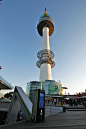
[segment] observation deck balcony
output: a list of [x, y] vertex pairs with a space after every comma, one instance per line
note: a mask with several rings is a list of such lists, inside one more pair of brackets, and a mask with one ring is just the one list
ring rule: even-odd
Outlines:
[[45, 63], [49, 63], [51, 66], [52, 69], [55, 65], [55, 64], [54, 60], [53, 62], [54, 54], [51, 50], [47, 49], [46, 49], [39, 51], [37, 54], [38, 59], [39, 59], [36, 63], [37, 67], [39, 67], [40, 69], [41, 64]]
[[39, 59], [42, 57], [43, 53], [44, 54], [50, 55], [52, 59], [54, 58], [54, 54], [51, 50], [47, 49], [44, 49], [40, 51], [37, 53], [38, 60]]

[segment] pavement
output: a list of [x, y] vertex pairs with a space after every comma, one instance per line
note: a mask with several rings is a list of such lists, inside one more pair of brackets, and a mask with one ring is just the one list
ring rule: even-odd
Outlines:
[[5, 125], [1, 125], [0, 128], [1, 129], [33, 129], [31, 128], [36, 129], [34, 128], [38, 129], [42, 129], [40, 128], [45, 129], [47, 128], [52, 129], [58, 129], [56, 128], [61, 129], [86, 129], [86, 111], [74, 111], [72, 112], [68, 111], [66, 112], [58, 113], [51, 115], [45, 117], [45, 121], [39, 123], [35, 123], [31, 121], [32, 122], [25, 121], [12, 124]]
[[[63, 105], [64, 106], [67, 108], [69, 108], [65, 111], [67, 112], [60, 112], [51, 114], [51, 110], [50, 113], [46, 116], [45, 117], [45, 121], [38, 123], [34, 123], [33, 121], [29, 121], [29, 122], [25, 120], [26, 121], [23, 121], [16, 123], [5, 125], [0, 125], [0, 129], [33, 129], [31, 128], [36, 129], [34, 128], [38, 129], [42, 129], [40, 128], [45, 129], [47, 128], [52, 129], [58, 129], [56, 128], [61, 129], [86, 129], [86, 111], [84, 106], [82, 105], [75, 106]], [[74, 109], [72, 111], [68, 110], [70, 108]], [[52, 104], [54, 110], [54, 106], [56, 108], [58, 105], [55, 106], [53, 105]], [[81, 111], [77, 110], [79, 109], [83, 109]], [[51, 105], [46, 105], [48, 109], [48, 106], [51, 107], [49, 106]], [[75, 112], [74, 108], [77, 109]], [[3, 107], [3, 103], [2, 106], [0, 107]]]

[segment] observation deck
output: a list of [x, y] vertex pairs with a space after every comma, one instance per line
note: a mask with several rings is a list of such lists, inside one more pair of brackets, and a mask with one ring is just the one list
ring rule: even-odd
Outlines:
[[54, 25], [51, 15], [50, 15], [45, 12], [45, 13], [40, 16], [39, 21], [37, 25], [37, 29], [40, 36], [42, 36], [42, 31], [43, 27], [48, 27], [49, 29], [49, 36], [51, 36], [54, 30]]

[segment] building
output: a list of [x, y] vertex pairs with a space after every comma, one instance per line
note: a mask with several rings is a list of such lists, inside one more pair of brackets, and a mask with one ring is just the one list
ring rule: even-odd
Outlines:
[[54, 95], [63, 95], [63, 90], [61, 82], [59, 83], [60, 82], [55, 82], [55, 80], [46, 80], [42, 82], [36, 81], [31, 81], [31, 82], [27, 84], [26, 91], [27, 96], [29, 97], [32, 102], [33, 102], [34, 90], [37, 89], [45, 90], [45, 96]]
[[34, 90], [37, 89], [41, 89], [42, 91], [42, 82], [36, 81], [31, 81], [31, 82], [27, 84], [26, 90], [26, 94], [30, 99], [33, 103]]
[[5, 90], [8, 89], [14, 89], [14, 87], [3, 78], [0, 76], [0, 90], [4, 90], [5, 88]]

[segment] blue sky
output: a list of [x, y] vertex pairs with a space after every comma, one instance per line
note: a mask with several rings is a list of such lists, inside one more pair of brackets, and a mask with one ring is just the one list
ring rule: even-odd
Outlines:
[[61, 83], [68, 88], [67, 92], [71, 94], [73, 94], [77, 92], [84, 92], [86, 88], [86, 0], [50, 0], [3, 0], [0, 5], [0, 65], [2, 66], [2, 70], [0, 70], [0, 76], [1, 76], [14, 86], [21, 86], [25, 91], [27, 83], [27, 82], [39, 80], [39, 76], [40, 70], [36, 65], [37, 57], [37, 52], [41, 50], [42, 48], [42, 37], [40, 37], [36, 29], [36, 28], [40, 15], [44, 13], [45, 6], [47, 8], [47, 12], [51, 15], [55, 26], [54, 31], [52, 35], [49, 40], [50, 42], [50, 48], [54, 53], [55, 55], [54, 60], [56, 64], [54, 68], [52, 68], [52, 79], [58, 81], [56, 80], [61, 80]]

